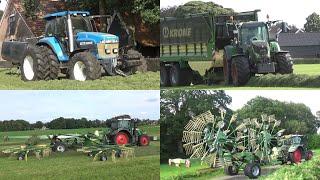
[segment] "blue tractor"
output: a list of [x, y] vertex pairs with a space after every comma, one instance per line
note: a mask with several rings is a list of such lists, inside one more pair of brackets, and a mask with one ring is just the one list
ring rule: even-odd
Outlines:
[[36, 39], [35, 43], [25, 42], [3, 42], [2, 57], [21, 67], [21, 72], [22, 80], [26, 81], [47, 80], [52, 80], [57, 79], [60, 73], [66, 74], [70, 79], [82, 81], [99, 79], [102, 74], [113, 75], [120, 75], [125, 76], [134, 73], [134, 69], [143, 63], [138, 59], [130, 60], [123, 55], [119, 55], [119, 37], [111, 34], [96, 32], [95, 22], [89, 12], [81, 11], [65, 11], [46, 15], [44, 18], [46, 21], [45, 35]]

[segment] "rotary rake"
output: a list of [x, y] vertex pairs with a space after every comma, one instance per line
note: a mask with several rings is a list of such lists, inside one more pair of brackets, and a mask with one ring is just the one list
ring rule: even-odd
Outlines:
[[275, 132], [281, 122], [273, 116], [261, 115], [260, 121], [256, 118], [250, 119], [245, 119], [241, 121], [237, 121], [237, 114], [234, 114], [228, 122], [225, 117], [225, 112], [221, 112], [221, 117], [217, 117], [213, 115], [208, 111], [191, 119], [185, 127], [182, 138], [183, 146], [187, 155], [189, 155], [191, 159], [198, 159], [212, 167], [217, 167], [223, 165], [227, 174], [232, 175], [238, 174], [239, 169], [245, 165], [244, 172], [250, 178], [254, 178], [259, 176], [261, 171], [260, 164], [264, 164], [271, 163], [274, 158], [272, 158], [272, 148], [277, 146], [278, 134], [283, 132], [285, 130], [282, 130]]

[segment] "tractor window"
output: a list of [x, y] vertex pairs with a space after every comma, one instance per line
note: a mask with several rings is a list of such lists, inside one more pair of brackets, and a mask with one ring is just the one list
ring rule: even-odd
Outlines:
[[67, 36], [66, 31], [66, 24], [65, 19], [63, 16], [62, 18], [58, 18], [56, 22], [55, 32], [56, 36], [61, 37], [63, 38]]
[[241, 28], [241, 32], [240, 41], [244, 44], [248, 45], [249, 44], [253, 41], [255, 40], [264, 41], [268, 42], [268, 31], [266, 27], [264, 26], [251, 26], [253, 27], [247, 26], [249, 27], [245, 27]]
[[297, 136], [292, 138], [292, 143], [295, 144], [300, 144], [301, 140], [301, 138]]
[[75, 33], [84, 32], [93, 32], [92, 27], [89, 21], [86, 19], [80, 16], [76, 16], [78, 17], [71, 17], [73, 26], [73, 29]]
[[46, 36], [53, 36], [54, 34], [54, 20], [50, 20], [52, 21], [48, 21], [46, 25], [45, 31], [46, 33], [45, 32]]

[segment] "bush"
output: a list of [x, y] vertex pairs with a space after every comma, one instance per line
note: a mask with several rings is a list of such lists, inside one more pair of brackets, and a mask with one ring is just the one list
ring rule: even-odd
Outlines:
[[307, 142], [309, 150], [310, 149], [316, 149], [320, 148], [320, 135], [316, 134], [311, 134], [313, 135], [309, 135], [308, 138], [308, 142]]
[[248, 83], [248, 86], [259, 87], [311, 87], [315, 88], [316, 87], [320, 87], [320, 76], [316, 75], [312, 76], [308, 75], [304, 75], [290, 74], [282, 75], [276, 74], [278, 75], [270, 74], [269, 74], [257, 77], [252, 77]]

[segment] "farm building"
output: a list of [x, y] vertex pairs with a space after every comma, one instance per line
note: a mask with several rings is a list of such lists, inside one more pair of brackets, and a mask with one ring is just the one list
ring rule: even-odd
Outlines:
[[[25, 41], [26, 38], [37, 37], [43, 35], [45, 27], [45, 22], [43, 18], [46, 14], [66, 10], [82, 10], [77, 8], [77, 6], [68, 7], [67, 3], [63, 0], [39, 0], [39, 7], [33, 17], [28, 16], [28, 13], [25, 9], [23, 5], [22, 0], [8, 0], [8, 2], [2, 18], [0, 22], [0, 52], [1, 50], [1, 45], [3, 41]], [[160, 40], [159, 35], [160, 31], [159, 24], [151, 25], [144, 24], [141, 17], [133, 16], [129, 13], [125, 13], [121, 14], [121, 16], [118, 12], [119, 17], [124, 21], [126, 26], [134, 29], [134, 38], [137, 47], [140, 52], [146, 57], [159, 57], [160, 53], [159, 49], [160, 45]], [[1, 61], [1, 54], [0, 59]]]
[[[55, 11], [66, 9], [65, 4], [62, 2], [55, 0], [40, 0], [42, 7], [37, 13], [35, 18], [27, 17], [23, 6], [20, 0], [9, 0], [5, 10], [2, 18], [0, 22], [0, 49], [1, 51], [3, 41], [25, 41], [26, 39], [43, 35], [45, 27], [45, 23], [43, 19], [44, 15], [48, 13], [57, 12]], [[1, 54], [0, 57], [1, 60]]]
[[278, 41], [280, 45], [282, 50], [290, 51], [290, 55], [291, 54], [293, 58], [319, 58], [320, 56], [320, 33], [316, 32], [317, 33], [281, 33], [280, 32]]

